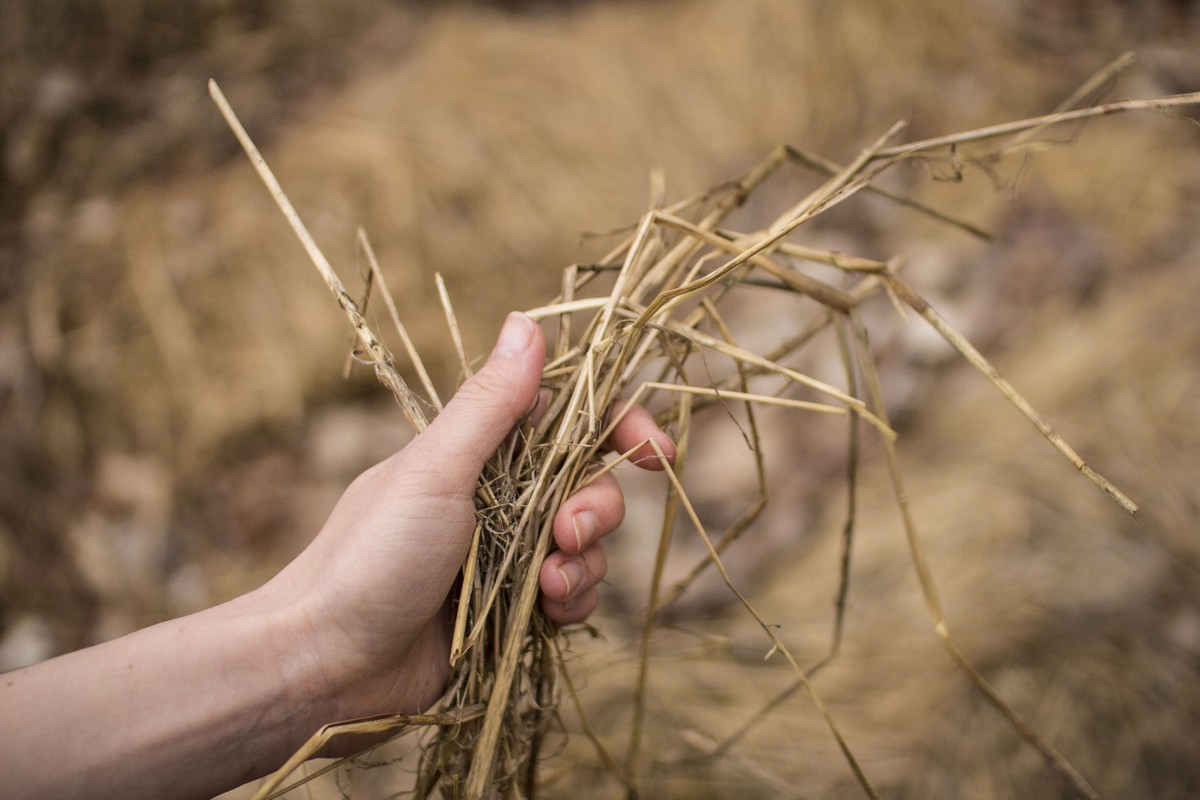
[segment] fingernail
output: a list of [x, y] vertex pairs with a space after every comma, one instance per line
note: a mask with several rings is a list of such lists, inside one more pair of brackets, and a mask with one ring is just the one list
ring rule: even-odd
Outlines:
[[599, 521], [595, 514], [588, 510], [581, 510], [571, 517], [577, 544], [577, 552], [582, 552], [595, 538], [599, 530]]
[[511, 312], [507, 318], [501, 331], [493, 353], [502, 357], [512, 357], [524, 352], [530, 344], [533, 337], [533, 328], [534, 324], [531, 318], [521, 312]]
[[570, 596], [573, 591], [580, 585], [584, 578], [584, 567], [578, 562], [574, 560], [569, 560], [563, 562], [557, 569], [567, 586], [566, 596]]

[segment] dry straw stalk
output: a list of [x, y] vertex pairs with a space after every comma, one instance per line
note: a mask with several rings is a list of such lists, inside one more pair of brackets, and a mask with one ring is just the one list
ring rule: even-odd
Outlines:
[[[987, 236], [978, 227], [882, 190], [872, 181], [897, 162], [954, 151], [955, 159], [996, 159], [1029, 146], [1036, 133], [1053, 126], [1119, 112], [1200, 105], [1200, 93], [1073, 108], [1129, 61], [1123, 57], [1087, 84], [1053, 114], [906, 144], [889, 144], [903, 128], [898, 123], [845, 167], [793, 148], [781, 147], [747, 174], [696, 197], [666, 206], [659, 179], [651, 206], [624, 241], [596, 264], [571, 266], [564, 272], [562, 296], [528, 313], [558, 329], [543, 377], [548, 399], [541, 419], [523, 421], [508, 445], [490, 459], [478, 483], [477, 524], [462, 579], [451, 655], [454, 671], [443, 700], [429, 715], [382, 717], [327, 726], [260, 790], [258, 797], [274, 797], [290, 772], [338, 733], [428, 728], [415, 793], [469, 798], [534, 796], [539, 748], [556, 715], [560, 676], [574, 699], [574, 685], [564, 668], [560, 632], [536, 612], [538, 567], [550, 548], [553, 513], [568, 495], [644, 447], [619, 455], [602, 467], [602, 446], [621, 414], [609, 414], [621, 396], [656, 408], [661, 423], [673, 425], [680, 450], [669, 476], [664, 522], [645, 616], [630, 738], [624, 759], [615, 758], [593, 734], [576, 697], [575, 703], [602, 762], [630, 792], [637, 794], [651, 633], [659, 615], [698, 574], [714, 568], [764, 633], [766, 646], [789, 662], [797, 681], [783, 696], [804, 688], [823, 717], [867, 797], [877, 793], [808, 678], [837, 653], [845, 592], [860, 421], [875, 431], [883, 443], [916, 569], [937, 635], [966, 675], [1079, 797], [1098, 796], [1086, 780], [1009, 706], [971, 664], [951, 637], [907, 502], [860, 308], [865, 299], [884, 293], [918, 313], [1007, 397], [1071, 463], [1132, 515], [1138, 506], [1082, 459], [968, 341], [953, 329], [902, 276], [898, 261], [885, 262], [822, 251], [787, 240], [805, 223], [863, 191], [884, 195], [978, 237]], [[849, 419], [851, 505], [845, 529], [842, 581], [831, 655], [814, 666], [803, 667], [726, 573], [720, 554], [748, 529], [768, 501], [754, 406], [767, 404]], [[745, 409], [747, 436], [756, 455], [760, 496], [729, 529], [712, 538], [688, 499], [682, 481], [692, 414], [713, 403]], [[215, 83], [209, 85], [214, 99], [356, 332], [362, 357], [394, 395], [416, 432], [442, 404], [403, 325], [366, 237], [359, 234], [371, 268], [426, 397], [419, 398], [404, 381], [387, 349], [315, 243]], [[786, 292], [825, 310], [812, 325], [763, 355], [743, 348], [718, 309], [734, 295], [765, 290]], [[829, 178], [760, 232], [738, 233], [723, 227], [727, 217], [763, 182], [787, 162], [822, 171]], [[784, 363], [824, 330], [831, 331], [845, 367], [845, 389], [819, 381]], [[663, 586], [664, 565], [677, 518], [689, 521], [708, 554], [677, 586]], [[437, 284], [464, 371], [470, 366], [441, 277]], [[813, 261], [839, 270], [841, 287], [816, 278], [805, 266]], [[713, 749], [714, 757], [733, 747], [744, 728]]]

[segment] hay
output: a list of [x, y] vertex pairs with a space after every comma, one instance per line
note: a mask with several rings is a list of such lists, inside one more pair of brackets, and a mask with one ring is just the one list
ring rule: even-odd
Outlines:
[[[667, 207], [661, 178], [655, 181], [651, 207], [630, 235], [597, 264], [567, 268], [561, 297], [528, 313], [557, 324], [558, 333], [543, 376], [548, 400], [541, 418], [523, 421], [511, 441], [486, 464], [477, 489], [477, 526], [464, 570], [450, 658], [454, 671], [437, 713], [418, 717], [392, 716], [326, 726], [258, 792], [271, 797], [289, 773], [334, 735], [433, 726], [436, 733], [425, 743], [415, 793], [423, 798], [438, 789], [453, 797], [533, 796], [540, 748], [557, 712], [559, 676], [567, 677], [557, 628], [535, 613], [539, 568], [551, 545], [553, 513], [570, 494], [629, 458], [658, 458], [666, 468], [669, 488], [641, 643], [632, 728], [625, 759], [619, 761], [589, 732], [600, 760], [635, 796], [638, 785], [651, 633], [661, 612], [702, 569], [714, 569], [765, 634], [768, 658], [778, 653], [790, 664], [796, 682], [752, 719], [750, 724], [802, 687], [818, 708], [861, 789], [872, 798], [878, 794], [809, 679], [837, 653], [853, 524], [853, 490], [844, 539], [843, 568], [833, 646], [827, 657], [806, 670], [730, 578], [720, 555], [750, 525], [765, 503], [766, 495], [720, 537], [712, 539], [681, 484], [694, 410], [706, 405], [745, 406], [748, 445], [757, 455], [763, 448], [752, 416], [755, 404], [848, 417], [850, 435], [850, 483], [853, 488], [860, 420], [875, 429], [881, 440], [919, 582], [938, 637], [963, 674], [1076, 795], [1100, 796], [1051, 743], [1015, 712], [970, 662], [952, 637], [909, 508], [878, 376], [859, 306], [880, 293], [913, 310], [999, 390], [1073, 466], [1132, 516], [1138, 506], [1083, 460], [1017, 390], [902, 277], [899, 259], [883, 262], [805, 248], [783, 241], [801, 226], [865, 190], [880, 191], [872, 182], [896, 163], [917, 158], [949, 158], [956, 165], [986, 165], [1038, 145], [1034, 135], [1049, 127], [1125, 111], [1200, 105], [1200, 93], [1055, 111], [1045, 116], [892, 146], [903, 125], [897, 124], [843, 168], [785, 146], [747, 174], [694, 198]], [[354, 328], [364, 359], [393, 393], [415, 431], [427, 425], [426, 409], [441, 406], [385, 289], [385, 299], [430, 397], [423, 403], [402, 379], [389, 352], [324, 257], [214, 82], [209, 84], [213, 97]], [[783, 291], [816, 303], [822, 309], [816, 323], [765, 356], [742, 348], [718, 305], [746, 292]], [[779, 168], [790, 161], [832, 173], [824, 183], [761, 230], [744, 234], [724, 227], [727, 217]], [[680, 448], [673, 469], [654, 440], [642, 443], [600, 468], [603, 446], [622, 413], [609, 414], [626, 395], [657, 410], [662, 423], [673, 425]], [[784, 362], [824, 328], [832, 329], [845, 372], [845, 391], [787, 366]], [[662, 577], [676, 516], [686, 516], [705, 546], [708, 556], [684, 582], [664, 592]], [[465, 375], [471, 370], [445, 284], [438, 275], [439, 295]], [[1108, 67], [1064, 104], [1070, 107], [1128, 62], [1125, 58]], [[831, 266], [846, 289], [803, 269], [807, 261]], [[977, 235], [982, 231], [942, 213], [907, 202], [910, 207]], [[725, 753], [745, 733], [745, 726], [708, 754]], [[386, 287], [365, 237], [376, 282]], [[796, 389], [820, 401], [781, 397]], [[607, 289], [579, 295], [607, 278]]]

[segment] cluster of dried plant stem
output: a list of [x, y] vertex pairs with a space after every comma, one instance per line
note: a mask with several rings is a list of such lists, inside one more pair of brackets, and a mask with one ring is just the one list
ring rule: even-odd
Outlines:
[[[555, 328], [542, 382], [549, 395], [541, 418], [526, 420], [487, 465], [477, 487], [477, 526], [462, 576], [452, 650], [453, 677], [437, 710], [422, 716], [395, 715], [326, 726], [260, 790], [260, 797], [276, 797], [289, 772], [340, 733], [394, 731], [429, 725], [415, 794], [470, 798], [534, 796], [539, 746], [558, 713], [559, 680], [563, 678], [601, 761], [633, 795], [637, 793], [652, 633], [660, 612], [701, 572], [714, 568], [764, 633], [764, 649], [785, 659], [795, 674], [795, 684], [706, 755], [721, 755], [785, 696], [804, 689], [818, 709], [867, 796], [877, 793], [808, 679], [838, 651], [853, 523], [859, 428], [864, 422], [881, 438], [919, 582], [938, 636], [965, 675], [1080, 797], [1098, 796], [1084, 778], [1010, 707], [973, 667], [952, 638], [908, 506], [875, 367], [859, 311], [863, 300], [882, 293], [921, 316], [1003, 393], [1072, 464], [1132, 515], [1136, 504], [1088, 465], [966, 339], [956, 332], [902, 276], [898, 264], [811, 249], [787, 239], [806, 222], [862, 191], [890, 195], [872, 183], [879, 173], [902, 160], [948, 154], [962, 162], [969, 143], [990, 142], [975, 158], [995, 159], [1028, 146], [1033, 135], [1046, 127], [1121, 111], [1200, 104], [1200, 94], [1072, 108], [1127, 62], [1119, 60], [1051, 115], [902, 145], [889, 145], [902, 129], [899, 123], [845, 167], [785, 146], [742, 177], [692, 199], [666, 206], [660, 178], [650, 208], [626, 240], [595, 264], [566, 269], [559, 298], [528, 313]], [[641, 641], [630, 738], [623, 758], [609, 752], [592, 733], [565, 668], [557, 629], [536, 612], [539, 566], [552, 545], [551, 521], [562, 500], [635, 452], [603, 460], [602, 445], [620, 417], [618, 397], [653, 407], [678, 438], [675, 466], [666, 470], [669, 486]], [[765, 403], [849, 420], [850, 505], [843, 537], [842, 575], [831, 654], [816, 665], [803, 666], [728, 576], [720, 554], [750, 527], [768, 500], [754, 407]], [[711, 538], [681, 485], [693, 412], [712, 404], [743, 407], [761, 493], [732, 526]], [[353, 326], [360, 356], [395, 395], [416, 432], [442, 404], [402, 323], [366, 237], [359, 234], [375, 279], [426, 395], [420, 400], [401, 377], [392, 356], [310, 237], [288, 199], [214, 83], [212, 95]], [[824, 308], [814, 325], [762, 355], [741, 348], [719, 308], [734, 292], [786, 291]], [[780, 166], [790, 162], [826, 172], [829, 179], [763, 230], [740, 234], [722, 226], [728, 215]], [[784, 364], [823, 329], [833, 329], [845, 367], [846, 389], [828, 385]], [[678, 585], [663, 586], [664, 569], [677, 519], [689, 522], [708, 554]], [[471, 370], [441, 277], [438, 286], [465, 374]], [[892, 198], [979, 237], [980, 229], [909, 200]], [[805, 264], [816, 262], [841, 271], [840, 286], [814, 277]], [[696, 380], [698, 361], [709, 382]]]

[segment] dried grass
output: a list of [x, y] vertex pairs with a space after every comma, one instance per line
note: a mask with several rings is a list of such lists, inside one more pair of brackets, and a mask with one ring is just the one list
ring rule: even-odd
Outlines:
[[[1050, 127], [1123, 111], [1172, 108], [1200, 104], [1200, 93], [1070, 109], [1129, 61], [1123, 58], [1100, 73], [1052, 115], [891, 146], [903, 126], [897, 124], [843, 168], [790, 148], [781, 148], [748, 173], [691, 199], [667, 207], [661, 178], [654, 181], [651, 208], [622, 243], [594, 265], [569, 267], [559, 299], [528, 313], [558, 326], [543, 382], [549, 401], [541, 419], [524, 421], [509, 444], [489, 461], [479, 482], [477, 526], [463, 576], [451, 660], [455, 670], [437, 713], [423, 718], [391, 717], [327, 726], [260, 791], [262, 798], [273, 794], [290, 772], [334, 734], [435, 726], [425, 744], [415, 792], [423, 798], [438, 789], [454, 797], [533, 796], [541, 746], [558, 712], [558, 680], [565, 675], [559, 632], [536, 612], [538, 569], [550, 546], [553, 512], [573, 491], [646, 448], [641, 444], [600, 468], [603, 444], [621, 414], [608, 414], [620, 396], [648, 404], [674, 431], [680, 447], [674, 467], [666, 469], [669, 488], [641, 643], [631, 731], [624, 759], [616, 758], [589, 732], [600, 760], [634, 796], [642, 774], [641, 751], [651, 636], [661, 612], [688, 584], [665, 590], [661, 581], [676, 517], [687, 518], [709, 554], [691, 575], [714, 568], [764, 633], [768, 658], [777, 653], [790, 664], [796, 681], [728, 739], [707, 749], [710, 757], [726, 753], [754, 723], [798, 689], [805, 689], [820, 712], [862, 791], [874, 798], [877, 792], [808, 679], [837, 653], [854, 516], [853, 490], [860, 420], [876, 431], [882, 443], [915, 569], [935, 630], [953, 661], [1072, 792], [1083, 797], [1099, 796], [1086, 779], [977, 672], [952, 636], [910, 511], [867, 332], [859, 311], [864, 300], [881, 293], [916, 312], [1009, 400], [1070, 463], [1132, 516], [1138, 506], [1082, 459], [1017, 390], [902, 277], [900, 260], [883, 262], [816, 250], [784, 240], [809, 221], [868, 189], [885, 170], [905, 160], [949, 158], [956, 164], [989, 164], [1047, 143], [1037, 135]], [[762, 404], [849, 418], [850, 509], [845, 530], [836, 627], [831, 653], [805, 669], [726, 572], [720, 552], [739, 537], [766, 504], [766, 491], [722, 537], [711, 538], [682, 485], [694, 409], [713, 404], [745, 408], [747, 443], [756, 454], [762, 450], [752, 408]], [[392, 356], [341, 283], [214, 83], [211, 93], [356, 331], [363, 359], [395, 396], [416, 432], [427, 424], [426, 411], [441, 404], [424, 377], [428, 399], [418, 399], [400, 376]], [[820, 308], [814, 325], [763, 356], [741, 347], [718, 307], [734, 295], [766, 291], [787, 292]], [[724, 228], [727, 218], [768, 178], [789, 161], [832, 173], [824, 183], [759, 231], [741, 233]], [[784, 363], [822, 328], [832, 329], [847, 379], [844, 390], [791, 368]], [[439, 296], [465, 375], [471, 368], [445, 284], [438, 275]], [[384, 289], [407, 352], [423, 377], [424, 369]], [[812, 261], [832, 267], [839, 275], [835, 282], [819, 279], [803, 265]], [[908, 202], [907, 206], [979, 236], [981, 230]], [[371, 252], [372, 272], [385, 287]], [[807, 399], [782, 396], [801, 391]]]

